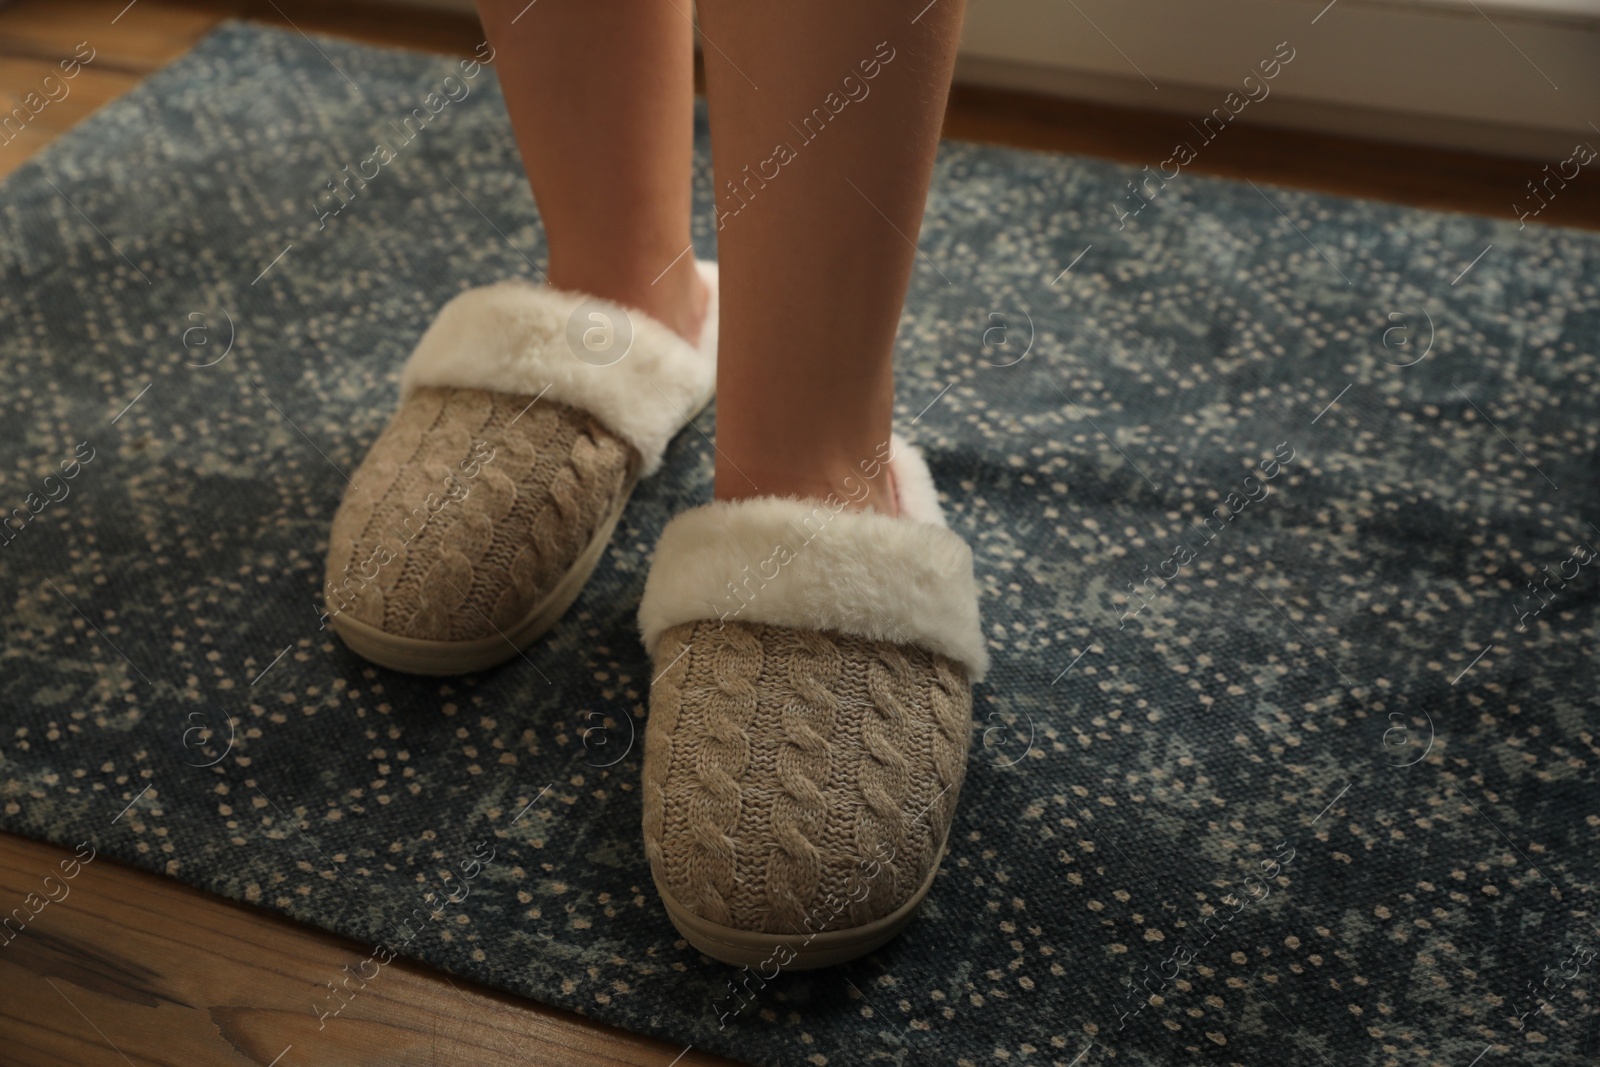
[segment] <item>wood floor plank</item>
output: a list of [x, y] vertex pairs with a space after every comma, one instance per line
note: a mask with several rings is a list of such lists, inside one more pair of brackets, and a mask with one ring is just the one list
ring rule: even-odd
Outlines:
[[[0, 128], [0, 179], [9, 174], [49, 142], [180, 55], [226, 16], [209, 8], [199, 9], [169, 0], [143, 0], [147, 8], [137, 20], [126, 13], [114, 22], [127, 0], [84, 0], [72, 3], [47, 3], [30, 0], [0, 10], [0, 120], [11, 120]], [[72, 77], [64, 77], [63, 61], [78, 63]]]
[[[8, 113], [31, 95], [28, 126], [49, 130], [54, 137], [75, 125], [107, 102], [136, 85], [142, 79], [137, 75], [82, 66], [69, 81], [57, 77], [62, 73], [57, 64], [49, 61], [0, 55], [0, 100], [6, 100]], [[52, 86], [46, 86], [43, 80], [48, 77], [53, 79]], [[16, 123], [17, 119], [8, 115], [0, 115]]]
[[[82, 66], [71, 80], [54, 79], [48, 91], [43, 79], [62, 73], [55, 62], [0, 54], [0, 177], [10, 173], [40, 149], [106, 103], [128, 91], [141, 80], [142, 75]], [[50, 99], [49, 92], [53, 91], [58, 99]]]
[[4, 178], [23, 164], [32, 156], [52, 141], [56, 135], [54, 131], [38, 128], [26, 129], [4, 145], [0, 145], [0, 179]]
[[[177, 1067], [205, 1064], [265, 1067], [282, 1055], [279, 1067], [309, 1064], [492, 1067], [666, 1067], [683, 1049], [506, 995], [398, 959], [351, 983], [348, 1002], [333, 1017], [321, 1018], [315, 1006], [339, 1005], [325, 983], [341, 983], [348, 967], [371, 971], [370, 949], [127, 867], [100, 855], [78, 866], [70, 880], [62, 873], [72, 851], [0, 834], [0, 915], [15, 916], [0, 940], [0, 1044], [7, 1067], [150, 1065]], [[714, 1067], [728, 1062], [690, 1048], [679, 1067]]]
[[27, 0], [0, 11], [0, 53], [38, 58], [51, 62], [70, 56], [81, 42], [96, 52], [95, 62], [104, 68], [139, 74], [150, 74], [186, 52], [221, 20], [244, 9], [244, 3], [229, 4], [219, 0], [202, 4], [185, 3], [180, 0], [137, 0], [131, 6], [127, 0], [73, 0], [69, 2], [44, 2]]

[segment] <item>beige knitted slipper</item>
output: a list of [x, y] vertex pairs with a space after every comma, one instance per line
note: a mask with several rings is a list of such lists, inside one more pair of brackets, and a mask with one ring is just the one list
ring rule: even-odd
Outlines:
[[869, 953], [901, 930], [929, 890], [946, 842], [964, 772], [970, 732], [971, 688], [988, 666], [969, 547], [945, 525], [928, 469], [915, 450], [895, 437], [891, 464], [902, 516], [842, 510], [840, 501], [765, 498], [700, 507], [674, 518], [660, 538], [640, 609], [641, 632], [655, 664], [645, 741], [643, 806], [645, 846], [656, 887], [676, 928], [695, 948], [724, 962], [756, 968], [813, 968]]
[[513, 280], [463, 292], [444, 306], [401, 372], [401, 406], [356, 472], [333, 521], [327, 558], [324, 617], [352, 650], [377, 664], [412, 673], [443, 675], [481, 670], [512, 658], [550, 628], [571, 604], [596, 566], [638, 478], [656, 471], [668, 442], [709, 400], [714, 387], [717, 325], [717, 267], [703, 262], [699, 267], [713, 294], [698, 348], [646, 314], [583, 295]]

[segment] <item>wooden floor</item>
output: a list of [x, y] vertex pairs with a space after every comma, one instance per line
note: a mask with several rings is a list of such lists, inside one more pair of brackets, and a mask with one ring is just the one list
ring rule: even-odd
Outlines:
[[0, 900], [9, 912], [29, 898], [40, 911], [0, 949], [0, 1062], [9, 1067], [146, 1067], [602, 1067], [711, 1067], [728, 1061], [607, 1027], [399, 960], [382, 967], [333, 1019], [320, 1020], [313, 1005], [328, 1003], [324, 983], [342, 979], [344, 967], [363, 968], [372, 950], [114, 863], [102, 855], [68, 870], [76, 875], [64, 880], [58, 864], [73, 852], [0, 834]]
[[[147, 1064], [190, 1065], [511, 1065], [701, 1067], [726, 1061], [607, 1028], [563, 1012], [502, 995], [415, 965], [394, 962], [338, 1017], [319, 1030], [310, 999], [325, 977], [367, 958], [361, 947], [127, 868], [100, 856], [70, 882], [70, 896], [45, 908], [0, 954], [0, 1054], [7, 1067]], [[85, 39], [97, 52], [63, 99], [47, 105], [0, 153], [2, 176], [69, 127], [181, 54], [225, 17], [244, 17], [383, 44], [468, 55], [483, 37], [474, 20], [463, 16], [297, 0], [23, 0], [0, 10], [0, 90], [8, 112]], [[1512, 217], [1511, 204], [1540, 169], [1537, 163], [1239, 126], [1191, 166], [1197, 171], [1437, 209]], [[1185, 118], [959, 86], [953, 93], [944, 131], [947, 136], [1145, 164], [1164, 159], [1186, 130]], [[15, 906], [71, 853], [0, 834], [0, 905]], [[1600, 183], [1586, 170], [1533, 222], [1600, 228]]]

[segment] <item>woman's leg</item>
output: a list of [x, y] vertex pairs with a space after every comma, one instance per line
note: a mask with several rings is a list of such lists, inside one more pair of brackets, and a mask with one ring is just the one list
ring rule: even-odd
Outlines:
[[619, 3], [566, 0], [478, 0], [480, 16], [492, 46], [514, 132], [543, 220], [550, 250], [548, 276], [554, 286], [599, 296], [648, 313], [690, 340], [697, 342], [708, 296], [690, 254], [678, 257], [688, 245], [692, 172], [693, 40], [686, 2], [675, 8], [671, 0]]
[[[718, 378], [716, 495], [720, 500], [763, 495], [822, 496], [852, 492], [843, 482], [886, 448], [892, 421], [892, 348], [910, 275], [960, 30], [963, 0], [897, 3], [874, 0], [700, 0], [716, 174], [721, 298]], [[893, 513], [896, 505], [887, 477], [870, 478], [864, 505]]]

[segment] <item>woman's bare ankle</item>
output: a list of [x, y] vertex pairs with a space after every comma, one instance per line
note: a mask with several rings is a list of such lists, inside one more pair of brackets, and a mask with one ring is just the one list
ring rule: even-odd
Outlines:
[[892, 466], [878, 456], [854, 465], [836, 464], [829, 470], [762, 467], [753, 462], [743, 470], [719, 450], [716, 465], [714, 495], [717, 500], [737, 500], [771, 496], [821, 500], [834, 504], [845, 510], [874, 511], [892, 517], [898, 517], [899, 507]]
[[690, 344], [697, 345], [703, 332], [710, 301], [710, 290], [692, 258], [686, 255], [664, 274], [648, 277], [644, 266], [631, 274], [614, 266], [564, 265], [553, 261], [548, 276], [555, 288], [601, 297], [627, 308], [644, 312], [671, 329]]
[[692, 345], [698, 345], [703, 333], [710, 304], [711, 291], [697, 268], [690, 275], [689, 295], [681, 306], [681, 312], [676, 321], [666, 323]]

